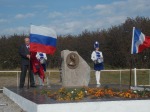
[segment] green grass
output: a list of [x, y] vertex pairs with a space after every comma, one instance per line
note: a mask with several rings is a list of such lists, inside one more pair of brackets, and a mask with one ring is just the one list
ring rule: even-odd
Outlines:
[[[120, 83], [125, 85], [129, 85], [129, 81], [130, 77], [128, 76], [130, 76], [129, 72], [122, 72], [121, 75], [121, 83], [120, 80], [120, 72], [118, 71], [115, 71], [111, 72], [101, 72], [101, 84], [120, 84]], [[93, 75], [91, 77], [92, 81], [93, 79], [94, 81], [93, 81], [90, 83], [95, 83], [95, 81], [95, 76], [94, 72], [90, 74]]]
[[[118, 71], [113, 72], [115, 71], [111, 72], [101, 72], [101, 84], [120, 84], [120, 83], [124, 85], [129, 85], [130, 83], [130, 71], [122, 71], [121, 74], [121, 83], [120, 80], [120, 72]], [[137, 84], [140, 85], [148, 85], [150, 84], [149, 79], [149, 75], [150, 75], [149, 71], [137, 71]], [[93, 84], [95, 83], [95, 76], [94, 72], [91, 72], [91, 78], [90, 83]], [[134, 74], [132, 71], [131, 80], [131, 85], [134, 85]]]
[[[106, 71], [104, 72], [105, 71], [101, 72], [101, 84], [120, 84], [120, 73], [119, 71], [107, 72]], [[148, 85], [150, 84], [149, 81], [149, 73], [150, 75], [149, 71], [137, 71], [137, 84], [140, 85]], [[46, 73], [46, 76], [49, 76], [50, 81], [50, 83], [55, 84], [61, 83], [59, 82], [60, 80], [60, 73], [58, 72], [51, 72], [50, 75], [47, 75], [50, 73]], [[121, 74], [121, 84], [125, 85], [129, 85], [130, 77], [130, 71], [122, 71]], [[16, 75], [17, 73], [0, 73], [0, 78], [3, 77], [15, 77], [18, 75]], [[91, 75], [90, 84], [94, 84], [96, 83], [95, 78], [95, 72], [93, 71], [92, 70]], [[134, 75], [132, 71], [132, 76], [131, 80], [133, 86], [134, 84]], [[19, 74], [20, 76], [20, 73], [18, 73]], [[1, 78], [0, 80], [1, 82]]]
[[[101, 84], [120, 84], [120, 72], [118, 71], [114, 71], [116, 72], [101, 72]], [[148, 85], [149, 83], [149, 71], [137, 71], [137, 84], [140, 85]], [[125, 85], [129, 85], [130, 81], [130, 71], [122, 71], [121, 74], [121, 84]], [[57, 83], [57, 80], [59, 83], [59, 79], [60, 77], [58, 72], [52, 72], [49, 78], [50, 78], [50, 79], [52, 83], [54, 79], [55, 81], [53, 82]], [[95, 72], [93, 71], [92, 70], [91, 75], [90, 84], [93, 84], [97, 83], [95, 81]], [[134, 75], [132, 71], [131, 80], [131, 85], [134, 85]]]
[[149, 78], [150, 74], [149, 76], [150, 72], [148, 71], [138, 71], [137, 74], [137, 81], [138, 85], [149, 85], [150, 84], [149, 80], [150, 82], [150, 76]]
[[[0, 77], [17, 77], [17, 74], [17, 73], [11, 73], [9, 72], [10, 73], [3, 72], [5, 73], [1, 72], [0, 73]], [[18, 75], [20, 75], [20, 73], [18, 73]]]

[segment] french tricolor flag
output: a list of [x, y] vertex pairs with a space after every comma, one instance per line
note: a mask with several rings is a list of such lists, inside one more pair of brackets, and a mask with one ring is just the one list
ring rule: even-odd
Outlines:
[[54, 54], [55, 50], [56, 52], [56, 47], [57, 37], [56, 32], [52, 29], [47, 27], [39, 26], [31, 25], [30, 38], [30, 52], [42, 52], [48, 54]]
[[150, 36], [146, 36], [138, 29], [134, 27], [133, 27], [132, 42], [131, 50], [131, 54], [134, 54], [142, 52], [144, 49], [150, 47]]

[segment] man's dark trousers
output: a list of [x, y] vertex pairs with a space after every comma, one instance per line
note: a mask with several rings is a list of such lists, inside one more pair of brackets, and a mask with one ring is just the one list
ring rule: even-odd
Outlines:
[[34, 81], [34, 77], [31, 69], [32, 67], [31, 68], [32, 64], [31, 66], [30, 61], [27, 57], [27, 55], [31, 54], [30, 53], [25, 44], [24, 44], [20, 47], [19, 52], [19, 53], [21, 57], [21, 69], [20, 82], [20, 86], [18, 87], [23, 88], [24, 87], [25, 79], [27, 71], [28, 70], [30, 78], [30, 86], [34, 86], [35, 85]]
[[[30, 79], [30, 83], [31, 87], [33, 85], [35, 85], [34, 80], [33, 74], [30, 67], [30, 71], [29, 69], [29, 65], [21, 65], [21, 69], [20, 82], [20, 88], [23, 88], [24, 86], [26, 74], [27, 74], [27, 75], [29, 75]], [[28, 74], [27, 73], [27, 69], [28, 70]]]

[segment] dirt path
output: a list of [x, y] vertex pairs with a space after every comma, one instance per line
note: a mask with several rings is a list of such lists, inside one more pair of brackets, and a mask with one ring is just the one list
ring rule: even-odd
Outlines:
[[0, 88], [12, 86], [17, 86], [17, 78], [15, 77], [2, 77], [1, 75], [0, 80]]

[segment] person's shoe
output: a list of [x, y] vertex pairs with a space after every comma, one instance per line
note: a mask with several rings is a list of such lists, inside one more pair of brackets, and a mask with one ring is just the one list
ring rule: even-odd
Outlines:
[[35, 88], [37, 87], [34, 85], [30, 85], [30, 87]]
[[101, 85], [98, 81], [97, 84], [97, 85]]
[[25, 86], [21, 85], [20, 84], [19, 89], [23, 89], [23, 87]]
[[97, 83], [96, 87], [100, 87], [102, 85], [98, 84]]
[[19, 89], [23, 89], [23, 86], [19, 86]]

